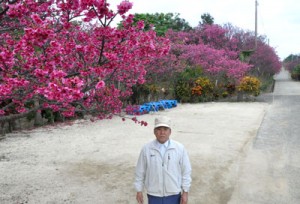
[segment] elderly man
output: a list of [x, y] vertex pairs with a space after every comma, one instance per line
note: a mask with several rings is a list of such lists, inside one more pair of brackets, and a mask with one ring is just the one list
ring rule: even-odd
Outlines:
[[142, 149], [137, 163], [135, 175], [135, 187], [137, 192], [136, 197], [139, 204], [144, 204], [143, 193], [144, 188], [147, 190], [148, 204], [187, 204], [188, 198], [188, 194], [191, 183], [191, 167], [188, 155], [183, 145], [169, 138], [171, 134], [171, 120], [167, 117], [159, 117], [155, 119], [154, 132], [156, 139], [145, 145]]

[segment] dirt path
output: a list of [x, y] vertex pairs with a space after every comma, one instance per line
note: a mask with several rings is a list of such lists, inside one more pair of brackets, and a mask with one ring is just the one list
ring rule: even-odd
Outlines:
[[9, 204], [26, 203], [30, 204], [59, 203], [92, 204], [135, 204], [135, 194], [133, 186], [135, 164], [142, 145], [153, 139], [153, 122], [156, 115], [167, 115], [173, 119], [173, 133], [171, 137], [183, 143], [189, 152], [193, 169], [193, 180], [190, 195], [190, 204], [224, 204], [229, 201], [235, 186], [239, 169], [239, 162], [245, 155], [245, 151], [256, 134], [268, 106], [268, 103], [206, 103], [194, 105], [187, 104], [168, 110], [142, 116], [138, 118], [149, 123], [148, 127], [142, 127], [128, 120], [124, 122], [119, 118], [92, 123], [88, 121], [79, 121], [72, 125], [38, 128], [38, 129], [11, 134], [5, 139], [0, 142], [0, 204]]

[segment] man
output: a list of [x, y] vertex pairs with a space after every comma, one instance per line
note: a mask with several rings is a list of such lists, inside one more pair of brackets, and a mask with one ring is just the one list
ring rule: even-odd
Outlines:
[[143, 190], [146, 189], [149, 204], [187, 204], [188, 198], [188, 194], [191, 183], [191, 167], [188, 155], [183, 145], [169, 138], [171, 134], [171, 120], [167, 117], [159, 117], [155, 119], [154, 132], [156, 139], [150, 142], [143, 147], [140, 153], [136, 168], [135, 177], [136, 198], [139, 204], [144, 204], [143, 195]]

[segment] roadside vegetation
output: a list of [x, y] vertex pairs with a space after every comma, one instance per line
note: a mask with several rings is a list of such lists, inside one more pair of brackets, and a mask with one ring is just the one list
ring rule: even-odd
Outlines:
[[288, 57], [284, 59], [283, 63], [285, 68], [291, 73], [291, 77], [293, 80], [300, 81], [300, 54], [296, 55], [292, 54], [288, 56]]
[[[160, 99], [175, 99], [182, 103], [194, 103], [223, 100], [236, 97], [241, 101], [251, 95], [256, 96], [262, 92], [270, 90], [273, 82], [273, 75], [279, 72], [282, 66], [274, 48], [268, 45], [266, 36], [255, 37], [254, 32], [242, 30], [230, 24], [220, 25], [214, 23], [214, 19], [208, 12], [202, 15], [197, 26], [193, 28], [178, 14], [166, 13], [126, 15], [132, 7], [132, 3], [123, 0], [114, 11], [109, 8], [108, 1], [57, 1], [55, 6], [53, 1], [39, 1], [25, 0], [21, 2], [14, 0], [1, 0], [0, 5], [0, 129], [3, 133], [17, 129], [16, 124], [20, 119], [27, 119], [34, 126], [90, 116], [91, 120], [111, 118], [112, 116], [121, 114], [125, 108]], [[118, 14], [123, 19], [117, 27], [111, 27], [111, 23]]]

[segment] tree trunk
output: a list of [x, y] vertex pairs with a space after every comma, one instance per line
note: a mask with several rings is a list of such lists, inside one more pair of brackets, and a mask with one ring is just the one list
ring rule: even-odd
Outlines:
[[54, 122], [54, 115], [52, 110], [50, 113], [50, 116], [51, 114], [49, 121], [47, 122], [51, 122], [49, 123], [54, 124], [55, 120]]
[[[42, 116], [40, 111], [36, 111], [34, 121], [35, 119], [34, 124], [35, 126], [39, 126], [43, 125], [43, 123]], [[38, 99], [35, 99], [34, 102], [34, 106], [35, 108], [40, 106]]]
[[1, 123], [0, 131], [1, 129], [0, 136], [0, 140], [5, 138], [5, 132], [6, 134], [5, 127], [5, 122], [1, 122], [0, 125]]

